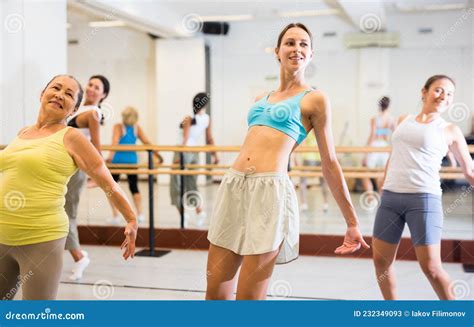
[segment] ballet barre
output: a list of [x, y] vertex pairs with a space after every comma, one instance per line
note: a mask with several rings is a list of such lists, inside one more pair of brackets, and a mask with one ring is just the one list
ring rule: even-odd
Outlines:
[[[149, 237], [149, 249], [144, 251], [141, 255], [150, 256], [159, 256], [160, 254], [155, 250], [154, 219], [154, 183], [155, 175], [179, 175], [181, 178], [181, 200], [184, 196], [184, 176], [195, 176], [199, 175], [210, 176], [223, 176], [230, 166], [221, 164], [185, 164], [183, 153], [190, 152], [239, 152], [241, 147], [237, 146], [180, 146], [136, 145], [104, 145], [101, 149], [107, 151], [109, 150], [117, 152], [122, 151], [134, 151], [147, 152], [147, 164], [116, 164], [106, 163], [112, 174], [127, 174], [148, 175]], [[372, 169], [365, 167], [341, 167], [345, 178], [372, 178], [383, 177], [384, 172], [384, 168]], [[323, 177], [323, 172], [322, 167], [306, 166], [297, 165], [287, 174], [292, 177]], [[175, 164], [160, 164], [153, 160], [155, 151], [170, 152], [180, 152], [180, 162]], [[382, 152], [390, 152], [390, 147], [336, 147], [336, 153], [359, 153]], [[459, 179], [464, 177], [460, 168], [448, 167], [443, 167], [440, 172], [441, 179]], [[311, 152], [316, 153], [320, 151], [315, 147], [306, 147], [302, 146], [295, 149], [294, 152], [299, 153]], [[181, 201], [181, 228], [184, 228], [184, 214], [183, 201]], [[470, 154], [474, 153], [474, 145], [469, 145]], [[4, 149], [6, 145], [0, 145], [0, 150]]]

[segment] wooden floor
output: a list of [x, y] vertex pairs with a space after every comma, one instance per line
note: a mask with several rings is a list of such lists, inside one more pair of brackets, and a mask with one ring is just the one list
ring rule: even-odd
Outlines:
[[[65, 253], [65, 261], [58, 299], [72, 299], [153, 300], [157, 299], [178, 300], [204, 300], [206, 282], [206, 265], [207, 251], [175, 250], [159, 258], [136, 257], [132, 260], [125, 262], [120, 256], [119, 247], [95, 246], [84, 246], [91, 256], [91, 263], [80, 282], [70, 282], [67, 278], [73, 263], [69, 253]], [[293, 300], [306, 299], [310, 300], [325, 299], [375, 300], [382, 299], [376, 284], [372, 262], [368, 259], [357, 259], [334, 257], [318, 257], [303, 256], [289, 264], [276, 266], [268, 292], [269, 299], [280, 299]], [[435, 295], [417, 263], [413, 261], [396, 261], [399, 295], [401, 299], [420, 300], [436, 299]], [[474, 274], [465, 273], [460, 264], [447, 263], [443, 265], [455, 283], [455, 288], [459, 299], [474, 300]]]
[[[205, 272], [207, 252], [202, 250], [173, 250], [168, 254], [159, 258], [137, 257], [130, 261], [123, 261], [118, 246], [95, 246], [87, 245], [83, 247], [90, 253], [91, 263], [81, 280], [77, 282], [70, 282], [68, 278], [72, 265], [72, 259], [66, 251], [58, 299], [84, 299], [145, 300], [158, 299], [181, 300], [197, 300], [204, 299], [206, 283]], [[276, 267], [268, 292], [269, 299], [315, 299], [377, 300], [381, 298], [374, 275], [372, 260], [365, 258], [350, 258], [315, 256], [301, 256], [297, 261]], [[443, 239], [473, 240], [472, 193], [462, 189], [444, 194], [443, 201], [446, 215], [444, 226]], [[328, 212], [322, 212], [320, 187], [314, 187], [309, 190], [309, 210], [301, 213], [301, 233], [311, 236], [320, 235], [341, 235], [345, 230], [345, 224], [332, 197], [329, 202], [330, 207]], [[401, 299], [435, 300], [436, 296], [421, 271], [416, 261], [396, 261], [399, 295]], [[105, 197], [98, 188], [84, 190], [79, 211], [79, 224], [86, 228], [91, 225], [104, 227], [111, 212]], [[178, 229], [180, 225], [179, 216], [176, 209], [170, 205], [168, 186], [155, 186], [155, 227], [162, 229]], [[461, 263], [445, 263], [444, 266], [454, 281], [458, 299], [474, 299], [474, 274], [464, 272]], [[360, 194], [351, 194], [360, 221], [362, 233], [366, 236], [371, 236], [375, 210], [370, 210], [365, 207]], [[204, 209], [210, 214], [217, 187], [216, 185], [199, 187]], [[204, 235], [208, 225], [209, 218], [199, 225], [192, 217], [187, 225]], [[139, 183], [144, 199], [145, 214], [148, 215], [147, 202], [147, 183]], [[141, 227], [144, 231], [149, 223], [143, 223]], [[403, 236], [409, 238], [408, 229]], [[122, 187], [127, 190], [127, 185], [123, 182]]]

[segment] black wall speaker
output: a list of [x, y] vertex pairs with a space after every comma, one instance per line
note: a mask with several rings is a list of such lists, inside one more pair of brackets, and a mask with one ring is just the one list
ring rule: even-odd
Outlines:
[[202, 28], [202, 33], [206, 34], [221, 35], [227, 35], [227, 34], [229, 30], [229, 24], [226, 22], [204, 22]]

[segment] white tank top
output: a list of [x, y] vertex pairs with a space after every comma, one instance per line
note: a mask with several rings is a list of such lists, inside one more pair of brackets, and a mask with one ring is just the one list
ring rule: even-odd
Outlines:
[[[205, 114], [199, 114], [195, 115], [196, 123], [195, 125], [191, 125], [189, 133], [189, 137], [185, 145], [188, 146], [194, 146], [199, 145], [199, 139], [203, 134], [208, 127], [209, 125], [210, 118], [208, 114], [204, 113]], [[183, 140], [183, 129], [180, 129], [179, 136], [179, 143], [182, 144]]]
[[[76, 117], [86, 112], [90, 111], [95, 110], [98, 115], [99, 122], [102, 118], [102, 113], [99, 107], [94, 105], [88, 105], [86, 106], [81, 106], [75, 114], [71, 116], [68, 120], [68, 123]], [[89, 128], [77, 128], [90, 142], [91, 138], [91, 137]]]
[[439, 172], [442, 160], [448, 151], [448, 147], [445, 139], [444, 132], [447, 123], [443, 118], [439, 117], [427, 124], [418, 123], [414, 116], [410, 116], [402, 122], [392, 135], [392, 152], [383, 189], [394, 192], [403, 193], [427, 193], [441, 195], [442, 192], [440, 182]]

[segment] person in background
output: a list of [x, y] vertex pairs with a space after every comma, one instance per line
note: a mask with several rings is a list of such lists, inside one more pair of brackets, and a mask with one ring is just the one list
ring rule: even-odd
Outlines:
[[[390, 98], [385, 96], [378, 101], [379, 110], [379, 114], [373, 117], [370, 122], [370, 134], [367, 142], [367, 146], [372, 147], [388, 147], [389, 145], [390, 137], [395, 127], [395, 119], [389, 114]], [[367, 154], [363, 161], [363, 165], [370, 169], [380, 168], [384, 168], [389, 156], [389, 152], [375, 152]], [[370, 178], [363, 178], [363, 187], [365, 192], [373, 192], [373, 186]], [[379, 191], [381, 188], [382, 178], [378, 178], [376, 182], [377, 188]]]
[[[135, 145], [138, 138], [142, 143], [147, 145], [151, 143], [141, 127], [138, 123], [139, 116], [137, 111], [134, 107], [128, 106], [122, 112], [122, 122], [113, 126], [113, 136], [112, 145]], [[138, 185], [138, 175], [132, 173], [127, 175], [129, 189], [132, 195], [139, 223], [145, 222], [142, 206], [142, 200]], [[110, 151], [107, 161], [108, 163], [117, 164], [125, 164], [138, 165], [138, 156], [136, 151], [117, 151], [119, 152]], [[114, 204], [110, 201], [110, 205], [112, 210], [112, 218], [107, 220], [108, 223], [115, 225], [121, 223], [118, 210]], [[154, 152], [159, 164], [164, 161], [158, 152]], [[120, 174], [112, 174], [113, 179], [118, 183], [120, 179]]]
[[[110, 84], [107, 78], [101, 75], [93, 75], [89, 80], [85, 90], [85, 98], [84, 103], [72, 116], [68, 118], [68, 126], [78, 129], [91, 143], [101, 156], [100, 132], [101, 126], [104, 122], [104, 116], [100, 106], [104, 100], [110, 94]], [[90, 259], [87, 252], [82, 250], [80, 245], [77, 224], [77, 217], [79, 204], [81, 195], [87, 180], [87, 174], [79, 169], [71, 178], [68, 183], [67, 188], [65, 207], [66, 212], [69, 218], [69, 232], [66, 242], [65, 249], [69, 251], [74, 261], [72, 272], [68, 279], [75, 281], [82, 277], [84, 271], [90, 263]]]
[[[192, 104], [193, 106], [193, 116], [186, 116], [180, 125], [178, 138], [179, 145], [190, 146], [194, 146], [199, 145], [199, 140], [204, 133], [207, 145], [214, 145], [214, 140], [212, 132], [212, 126], [210, 117], [205, 110], [210, 100], [209, 95], [205, 93], [199, 93], [194, 96]], [[176, 206], [177, 210], [181, 215], [181, 201], [186, 200], [181, 198], [181, 175], [172, 175], [170, 178], [170, 194], [172, 205]], [[193, 192], [198, 192], [196, 175], [184, 176], [184, 193]], [[183, 152], [184, 164], [198, 164], [198, 153], [192, 152]], [[195, 221], [200, 226], [205, 220], [207, 216], [205, 212], [199, 204], [194, 209], [196, 214]], [[173, 160], [174, 164], [180, 164], [180, 152], [175, 152]], [[211, 153], [213, 164], [218, 164], [219, 160], [217, 152]], [[186, 223], [189, 219], [188, 213], [184, 212]]]

